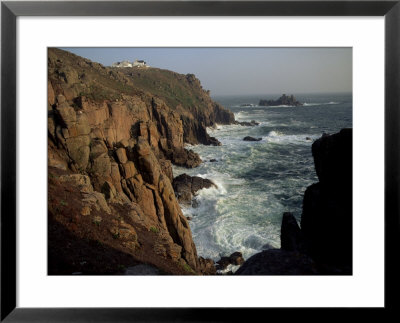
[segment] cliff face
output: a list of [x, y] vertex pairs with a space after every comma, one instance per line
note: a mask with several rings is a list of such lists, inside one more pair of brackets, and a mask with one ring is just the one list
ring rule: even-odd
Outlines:
[[[161, 255], [197, 272], [209, 270], [209, 262], [198, 258], [188, 223], [181, 211], [172, 187], [172, 171], [171, 162], [185, 167], [196, 167], [201, 161], [198, 155], [184, 148], [184, 143], [216, 144], [207, 134], [204, 128], [217, 123], [231, 123], [234, 115], [212, 101], [193, 75], [185, 76], [167, 71], [155, 70], [145, 78], [140, 74], [154, 69], [140, 69], [140, 73], [134, 69], [111, 69], [59, 49], [48, 49], [48, 152], [49, 174], [58, 178], [55, 185], [64, 190], [66, 181], [60, 181], [56, 169], [61, 170], [66, 177], [87, 176], [72, 182], [81, 194], [85, 194], [79, 184], [81, 180], [89, 184], [84, 190], [91, 192], [92, 203], [83, 204], [85, 216], [91, 216], [95, 205], [103, 205], [104, 213], [121, 215], [115, 219], [120, 224], [115, 226], [120, 229], [124, 212], [131, 213], [130, 226], [142, 226], [164, 237]], [[134, 254], [140, 246], [131, 244], [131, 248], [122, 248], [124, 252]], [[169, 86], [169, 91], [160, 89], [160, 74], [164, 75], [162, 86]], [[184, 85], [175, 96], [176, 87], [182, 81]], [[147, 81], [140, 83], [137, 79], [141, 77]], [[120, 236], [117, 228], [113, 235]], [[56, 211], [53, 215], [57, 219]]]
[[315, 167], [319, 182], [308, 187], [305, 192], [303, 202], [303, 211], [301, 219], [301, 230], [296, 220], [291, 213], [285, 213], [282, 220], [281, 233], [281, 249], [274, 249], [261, 252], [248, 259], [235, 274], [242, 275], [283, 275], [334, 274], [352, 274], [352, 129], [343, 129], [338, 133], [331, 135], [324, 135], [313, 143], [312, 150]]

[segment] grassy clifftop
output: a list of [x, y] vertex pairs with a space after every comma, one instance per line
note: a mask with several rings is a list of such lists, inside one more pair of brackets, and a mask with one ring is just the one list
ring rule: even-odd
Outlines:
[[199, 107], [205, 106], [210, 100], [208, 91], [203, 90], [199, 80], [192, 74], [185, 75], [166, 70], [155, 68], [115, 68], [112, 70], [121, 72], [130, 79], [137, 88], [146, 92], [155, 94], [158, 97], [164, 100], [169, 106], [177, 106], [181, 105], [189, 109], [196, 106]]
[[[110, 101], [123, 99], [123, 95], [136, 96], [149, 100], [153, 97], [163, 100], [169, 107], [182, 114], [187, 116], [188, 112], [198, 115], [203, 113], [208, 116], [212, 113], [215, 108], [229, 112], [210, 99], [208, 91], [203, 89], [199, 80], [192, 74], [180, 74], [172, 71], [156, 68], [118, 68], [106, 67], [100, 64], [56, 48], [50, 48], [48, 52], [49, 58], [49, 78], [56, 92], [66, 89], [64, 83], [68, 83], [70, 100], [82, 96], [94, 101], [99, 102], [106, 100]], [[205, 122], [207, 126], [215, 120], [209, 120], [212, 122]]]
[[[185, 143], [219, 144], [217, 140], [207, 134], [206, 127], [220, 121], [229, 123], [233, 118], [233, 114], [212, 101], [193, 75], [182, 75], [165, 70], [128, 68], [124, 69], [110, 68], [62, 50], [51, 48], [48, 52], [48, 154], [49, 177], [53, 176], [53, 185], [49, 190], [49, 231], [56, 234], [49, 234], [49, 265], [52, 273], [63, 273], [73, 271], [88, 273], [113, 272], [117, 266], [147, 263], [167, 273], [178, 274], [187, 268], [192, 273], [202, 274], [216, 272], [212, 261], [198, 257], [189, 225], [176, 199], [172, 184], [173, 175], [171, 163], [187, 167], [197, 167], [201, 162], [199, 156], [183, 147]], [[102, 262], [96, 261], [100, 256], [115, 264], [108, 269], [101, 267]], [[68, 243], [75, 239], [82, 243], [73, 248]], [[101, 246], [95, 252], [91, 252], [93, 246]], [[80, 254], [76, 251], [80, 248], [85, 251]], [[59, 253], [68, 248], [69, 252]]]

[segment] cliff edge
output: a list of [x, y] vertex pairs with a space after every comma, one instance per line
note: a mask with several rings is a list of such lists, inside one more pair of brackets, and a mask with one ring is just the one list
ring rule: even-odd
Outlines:
[[[187, 220], [183, 215], [171, 184], [173, 177], [171, 163], [186, 167], [195, 167], [202, 162], [197, 154], [184, 148], [185, 143], [219, 144], [216, 139], [208, 136], [206, 127], [219, 123], [234, 123], [233, 114], [211, 100], [207, 91], [203, 90], [199, 81], [192, 75], [183, 75], [159, 69], [125, 69], [107, 68], [100, 64], [59, 49], [48, 48], [48, 149], [49, 183], [49, 274], [65, 273], [63, 268], [81, 273], [93, 273], [116, 272], [129, 263], [148, 263], [169, 274], [203, 274], [215, 272], [212, 261], [198, 257]], [[78, 260], [79, 251], [72, 247], [90, 250], [93, 243], [101, 248], [91, 248], [97, 257], [107, 256], [108, 262], [104, 269], [88, 252]], [[123, 265], [114, 263], [117, 254], [125, 261]], [[66, 239], [58, 238], [61, 233]]]

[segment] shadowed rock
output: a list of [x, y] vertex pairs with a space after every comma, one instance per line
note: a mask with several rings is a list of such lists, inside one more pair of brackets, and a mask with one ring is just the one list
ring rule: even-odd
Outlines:
[[312, 145], [312, 150], [316, 171], [320, 182], [312, 185], [307, 188], [304, 195], [302, 216], [300, 229], [294, 216], [290, 213], [284, 213], [282, 220], [281, 233], [281, 249], [270, 249], [257, 254], [249, 258], [239, 269], [235, 274], [240, 275], [307, 275], [314, 274], [347, 275], [352, 274], [352, 129], [343, 129], [338, 133], [331, 135], [325, 134]]
[[260, 141], [263, 139], [261, 138], [256, 138], [249, 136], [247, 136], [242, 139], [245, 141]]
[[235, 273], [235, 275], [310, 275], [317, 274], [318, 270], [314, 261], [309, 256], [295, 252], [288, 251], [277, 249], [271, 249], [269, 250], [263, 251], [249, 258]]
[[234, 252], [228, 257], [221, 257], [221, 259], [217, 261], [217, 265], [216, 269], [218, 270], [222, 270], [226, 269], [229, 265], [234, 265], [236, 266], [241, 265], [244, 263], [244, 259], [242, 253], [240, 252]]
[[333, 135], [326, 135], [315, 141], [312, 146], [312, 151], [319, 182], [308, 187], [305, 193], [303, 203], [303, 211], [301, 221], [301, 230], [307, 244], [310, 254], [319, 261], [331, 264], [345, 265], [349, 266], [352, 262], [352, 129], [344, 129]]
[[288, 251], [304, 251], [304, 244], [302, 234], [297, 222], [292, 213], [286, 212], [283, 215], [281, 229], [281, 249]]
[[284, 94], [278, 99], [276, 100], [260, 100], [259, 103], [260, 106], [278, 106], [282, 105], [297, 106], [301, 106], [304, 104], [296, 100], [296, 98], [292, 95], [288, 96]]
[[217, 187], [211, 180], [202, 178], [197, 176], [190, 176], [186, 174], [181, 174], [173, 179], [173, 186], [174, 190], [179, 202], [185, 204], [191, 204], [193, 196], [195, 196], [196, 192], [204, 188]]
[[245, 126], [256, 126], [260, 124], [254, 120], [250, 120], [252, 121], [250, 122], [242, 121], [244, 122], [235, 121], [235, 124]]

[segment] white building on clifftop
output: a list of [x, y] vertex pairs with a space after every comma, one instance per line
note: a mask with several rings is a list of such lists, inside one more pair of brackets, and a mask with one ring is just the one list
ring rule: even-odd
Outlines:
[[145, 64], [147, 63], [143, 60], [138, 60], [136, 59], [133, 63], [133, 67], [149, 67]]
[[132, 67], [133, 65], [132, 63], [126, 60], [125, 61], [113, 63], [111, 66], [112, 67]]
[[134, 62], [130, 62], [126, 60], [121, 62], [117, 62], [112, 64], [111, 67], [125, 68], [128, 67], [149, 67], [144, 60], [137, 60], [137, 58]]

